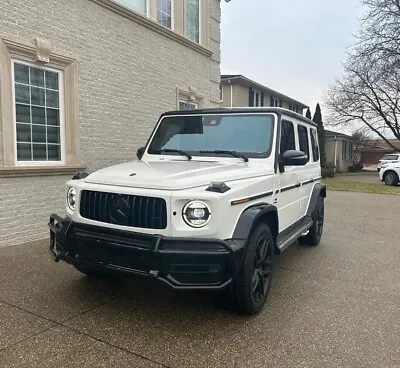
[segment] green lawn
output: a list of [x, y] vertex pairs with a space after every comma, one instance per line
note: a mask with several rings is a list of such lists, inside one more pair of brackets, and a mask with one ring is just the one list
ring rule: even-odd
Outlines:
[[369, 193], [388, 194], [400, 194], [400, 186], [395, 187], [386, 185], [382, 183], [373, 183], [345, 180], [338, 178], [328, 178], [322, 180], [322, 183], [326, 185], [328, 190], [338, 191], [361, 192]]

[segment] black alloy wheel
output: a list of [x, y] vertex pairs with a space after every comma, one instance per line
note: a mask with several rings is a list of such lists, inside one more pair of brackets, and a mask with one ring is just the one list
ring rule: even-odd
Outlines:
[[214, 300], [219, 306], [245, 314], [250, 315], [254, 315], [261, 312], [266, 301], [270, 290], [273, 273], [273, 264], [275, 248], [275, 240], [268, 225], [264, 223], [260, 223], [252, 232], [247, 243], [247, 247], [239, 274], [232, 285], [222, 292], [215, 295]]
[[266, 298], [271, 280], [272, 270], [272, 257], [273, 247], [272, 240], [268, 235], [268, 233], [264, 233], [258, 240], [257, 244], [256, 253], [254, 260], [253, 268], [252, 281], [252, 287], [253, 299], [255, 303], [262, 303]]
[[299, 238], [298, 240], [300, 244], [309, 245], [315, 246], [319, 244], [322, 237], [323, 230], [324, 224], [324, 197], [319, 197], [316, 208], [312, 217], [313, 219], [313, 224], [309, 230], [309, 232], [304, 236]]

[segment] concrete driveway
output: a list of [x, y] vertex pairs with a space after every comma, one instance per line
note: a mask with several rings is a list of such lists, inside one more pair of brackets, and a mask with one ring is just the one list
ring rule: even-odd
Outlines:
[[295, 245], [279, 257], [273, 285], [267, 307], [261, 315], [251, 318], [240, 316], [215, 308], [206, 296], [192, 293], [175, 293], [160, 285], [140, 280], [92, 280], [81, 275], [68, 265], [53, 263], [47, 254], [47, 244], [43, 242], [0, 249], [0, 367], [20, 367], [291, 367], [400, 367], [400, 271], [399, 228], [400, 208], [397, 196], [330, 192], [326, 204], [326, 223], [323, 241], [316, 249]]

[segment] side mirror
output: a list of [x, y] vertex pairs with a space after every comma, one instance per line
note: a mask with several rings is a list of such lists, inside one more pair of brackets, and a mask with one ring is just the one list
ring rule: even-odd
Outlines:
[[289, 150], [285, 152], [284, 152], [282, 156], [282, 164], [285, 166], [303, 166], [308, 162], [308, 158], [306, 154], [304, 152], [295, 150]]
[[141, 160], [145, 151], [145, 147], [140, 147], [137, 151], [137, 153], [136, 154], [138, 159]]

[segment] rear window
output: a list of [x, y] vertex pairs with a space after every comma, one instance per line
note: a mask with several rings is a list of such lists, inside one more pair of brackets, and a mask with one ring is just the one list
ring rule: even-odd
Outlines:
[[314, 129], [312, 129], [310, 130], [311, 134], [311, 140], [313, 155], [313, 161], [315, 162], [319, 160], [319, 148], [317, 143], [318, 141], [317, 135], [317, 131]]
[[389, 155], [382, 156], [384, 157], [380, 160], [397, 160], [399, 159], [399, 155], [393, 154]]

